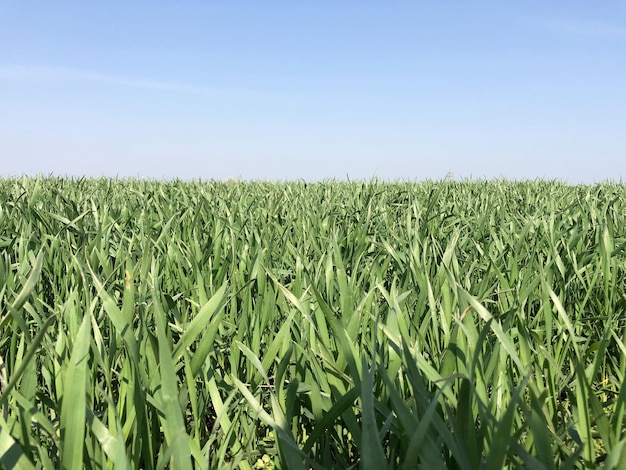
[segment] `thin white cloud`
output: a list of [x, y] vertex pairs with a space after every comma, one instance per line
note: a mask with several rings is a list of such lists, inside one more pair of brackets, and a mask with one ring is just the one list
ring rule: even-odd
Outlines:
[[537, 22], [539, 26], [553, 32], [571, 35], [580, 36], [595, 37], [616, 40], [626, 40], [626, 28], [608, 23], [595, 21], [569, 20], [564, 20], [548, 21], [543, 20]]
[[75, 81], [92, 82], [125, 86], [156, 90], [184, 93], [207, 96], [227, 95], [265, 95], [265, 93], [251, 90], [222, 87], [212, 87], [183, 82], [160, 80], [134, 76], [103, 73], [89, 70], [61, 67], [39, 66], [5, 65], [0, 65], [0, 80], [29, 81], [45, 82], [56, 81], [60, 82]]

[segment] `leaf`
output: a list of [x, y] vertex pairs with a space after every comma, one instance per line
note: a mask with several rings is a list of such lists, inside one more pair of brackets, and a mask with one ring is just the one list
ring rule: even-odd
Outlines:
[[88, 373], [89, 353], [91, 338], [91, 317], [88, 313], [84, 317], [74, 342], [69, 364], [65, 376], [64, 382], [72, 385], [65, 388], [61, 410], [60, 423], [62, 439], [62, 468], [73, 469], [83, 467], [83, 450], [85, 434], [86, 403], [87, 383], [91, 381]]
[[187, 469], [192, 467], [188, 442], [189, 437], [186, 431], [182, 413], [178, 400], [178, 393], [177, 376], [170, 348], [170, 341], [166, 335], [166, 321], [165, 314], [158, 299], [158, 291], [153, 284], [154, 315], [157, 331], [158, 348], [159, 354], [160, 378], [161, 389], [157, 392], [157, 397], [160, 403], [159, 416], [168, 446], [172, 456], [172, 468]]

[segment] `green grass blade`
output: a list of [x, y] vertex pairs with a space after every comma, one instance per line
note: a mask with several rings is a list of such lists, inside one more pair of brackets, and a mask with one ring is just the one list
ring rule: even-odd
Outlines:
[[81, 468], [83, 464], [83, 449], [85, 442], [85, 423], [86, 413], [87, 385], [90, 380], [88, 372], [90, 342], [91, 344], [91, 319], [89, 313], [84, 317], [75, 340], [65, 378], [66, 383], [72, 384], [64, 390], [60, 421], [61, 433], [63, 442], [62, 453], [62, 467], [69, 469]]
[[158, 290], [153, 286], [154, 315], [156, 324], [159, 356], [160, 378], [160, 390], [156, 393], [160, 404], [159, 416], [172, 459], [173, 468], [192, 469], [189, 444], [182, 413], [178, 400], [178, 388], [175, 364], [170, 347], [171, 342], [166, 335], [166, 329], [165, 314], [158, 299]]

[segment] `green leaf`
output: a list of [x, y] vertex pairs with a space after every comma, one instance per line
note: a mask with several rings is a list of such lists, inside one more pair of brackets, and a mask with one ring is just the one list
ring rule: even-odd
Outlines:
[[171, 342], [166, 335], [166, 317], [158, 298], [158, 291], [153, 284], [153, 298], [155, 310], [154, 315], [157, 333], [160, 373], [160, 388], [156, 395], [160, 404], [159, 417], [168, 446], [172, 456], [172, 467], [179, 469], [192, 469], [189, 444], [182, 413], [178, 400], [178, 388], [175, 364], [170, 347]]
[[83, 451], [85, 436], [86, 401], [87, 385], [90, 380], [88, 372], [89, 358], [89, 351], [91, 339], [91, 316], [87, 313], [84, 317], [74, 342], [69, 364], [65, 376], [65, 383], [70, 384], [64, 391], [61, 409], [60, 425], [63, 444], [62, 451], [62, 467], [69, 469], [81, 468], [83, 464]]
[[[389, 467], [388, 465], [379, 435], [376, 419], [376, 415], [373, 386], [374, 374], [373, 369], [366, 373], [364, 372], [363, 381], [361, 387], [362, 413], [363, 417], [362, 432], [362, 440], [360, 444], [361, 457], [360, 462], [360, 468], [364, 470], [381, 470]], [[362, 370], [367, 371], [367, 366], [366, 359], [362, 357]]]

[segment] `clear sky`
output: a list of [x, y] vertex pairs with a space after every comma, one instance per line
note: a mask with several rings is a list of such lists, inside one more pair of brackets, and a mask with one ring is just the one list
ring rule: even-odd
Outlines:
[[558, 179], [574, 183], [626, 179], [626, 1], [556, 1], [349, 0], [255, 1], [47, 1], [0, 0], [0, 175], [43, 174], [164, 178], [317, 180], [331, 178], [406, 180], [443, 179], [450, 170], [456, 178]]

